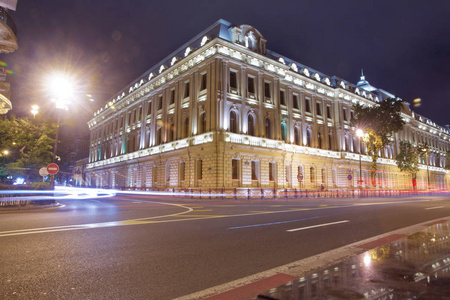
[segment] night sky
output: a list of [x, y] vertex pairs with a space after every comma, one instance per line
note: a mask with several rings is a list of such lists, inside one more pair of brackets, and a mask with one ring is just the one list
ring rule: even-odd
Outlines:
[[[236, 25], [248, 24], [260, 31], [267, 40], [267, 48], [331, 76], [335, 75], [356, 84], [363, 68], [367, 80], [374, 86], [390, 92], [410, 102], [415, 98], [422, 98], [422, 106], [413, 110], [441, 125], [449, 124], [450, 100], [450, 1], [272, 1], [259, 0], [255, 1], [195, 1], [79, 0], [73, 1], [51, 0], [19, 0], [16, 12], [10, 12], [18, 28], [18, 50], [12, 54], [0, 56], [16, 74], [8, 76], [12, 92], [13, 114], [20, 115], [28, 114], [31, 104], [39, 104], [44, 114], [50, 107], [45, 88], [45, 76], [54, 70], [63, 69], [69, 71], [76, 76], [79, 92], [78, 97], [67, 116], [76, 116], [82, 127], [92, 117], [92, 113], [105, 103], [110, 97], [176, 49], [220, 18], [227, 20]], [[90, 102], [84, 94], [92, 94], [96, 102]]]

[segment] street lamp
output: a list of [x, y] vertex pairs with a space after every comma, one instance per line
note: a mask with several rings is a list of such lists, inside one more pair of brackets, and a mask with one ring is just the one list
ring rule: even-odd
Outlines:
[[32, 105], [31, 108], [31, 112], [33, 115], [34, 118], [35, 116], [39, 111], [37, 110], [39, 110], [39, 106], [37, 105]]
[[[53, 156], [53, 163], [56, 163], [57, 154], [58, 138], [60, 123], [61, 114], [60, 110], [68, 110], [68, 104], [73, 100], [75, 92], [74, 85], [74, 80], [70, 77], [63, 73], [54, 73], [49, 79], [48, 84], [48, 88], [51, 100], [55, 103], [55, 107], [57, 110], [57, 125], [56, 129]], [[52, 187], [54, 184], [54, 175], [52, 175]]]
[[358, 135], [359, 141], [359, 164], [360, 172], [359, 181], [358, 181], [361, 187], [362, 187], [362, 172], [361, 155], [362, 150], [361, 147], [361, 139], [364, 135], [364, 131], [361, 129], [357, 129], [356, 132], [357, 137]]

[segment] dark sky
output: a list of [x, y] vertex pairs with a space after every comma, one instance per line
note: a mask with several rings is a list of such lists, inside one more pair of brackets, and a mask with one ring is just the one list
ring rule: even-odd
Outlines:
[[[80, 92], [76, 104], [72, 107], [68, 116], [76, 116], [83, 126], [95, 110], [111, 96], [176, 49], [220, 18], [227, 20], [236, 25], [249, 24], [259, 30], [267, 40], [267, 48], [331, 76], [335, 75], [354, 83], [358, 81], [362, 68], [368, 81], [374, 86], [388, 91], [410, 102], [415, 98], [422, 98], [422, 106], [414, 110], [441, 125], [450, 123], [448, 116], [450, 109], [450, 1], [383, 1], [299, 1], [264, 0], [248, 1], [221, 1], [213, 0], [197, 1], [79, 0], [73, 1], [51, 0], [19, 0], [17, 10], [11, 13], [17, 25], [19, 49], [13, 54], [1, 55], [0, 60], [5, 61], [16, 74], [10, 75], [8, 79], [12, 84], [13, 113], [17, 115], [28, 113], [30, 104], [37, 103], [45, 112], [48, 101], [44, 88], [45, 76], [53, 70], [66, 69], [76, 75]], [[88, 102], [86, 93], [92, 94], [96, 101]]]

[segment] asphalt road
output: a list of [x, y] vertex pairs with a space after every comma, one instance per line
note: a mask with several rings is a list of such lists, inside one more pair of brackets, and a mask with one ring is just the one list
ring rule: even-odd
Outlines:
[[27, 211], [0, 211], [0, 299], [171, 299], [192, 293], [273, 268], [371, 237], [425, 221], [450, 216], [450, 197], [445, 195], [407, 198], [353, 199], [321, 199], [290, 201], [250, 201], [213, 200], [198, 201], [173, 199], [169, 197], [158, 199], [141, 196], [122, 196], [110, 198], [75, 200], [61, 200], [62, 207]]

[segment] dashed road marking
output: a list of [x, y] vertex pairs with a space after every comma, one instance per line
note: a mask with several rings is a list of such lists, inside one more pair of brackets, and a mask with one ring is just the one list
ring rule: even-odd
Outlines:
[[320, 227], [328, 226], [333, 225], [350, 222], [349, 220], [344, 220], [342, 221], [334, 222], [321, 224], [310, 226], [309, 226], [298, 228], [286, 230], [288, 232], [292, 232], [304, 230]]

